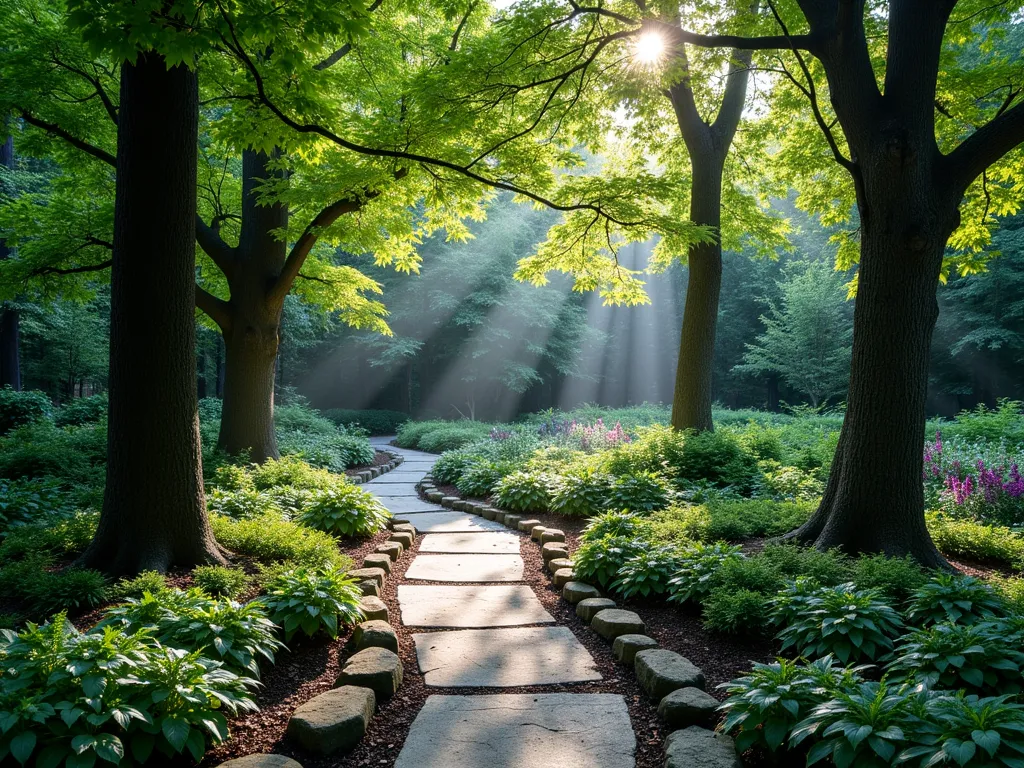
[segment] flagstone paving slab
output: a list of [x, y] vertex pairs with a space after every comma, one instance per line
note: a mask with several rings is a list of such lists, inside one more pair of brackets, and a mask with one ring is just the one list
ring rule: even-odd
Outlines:
[[520, 540], [518, 536], [509, 533], [491, 532], [483, 533], [443, 534], [432, 534], [424, 537], [418, 552], [451, 553], [504, 554], [518, 554], [520, 550]]
[[582, 682], [602, 679], [590, 654], [567, 627], [541, 627], [463, 630], [413, 635], [419, 667], [428, 686], [445, 687], [509, 687]]
[[523, 580], [524, 564], [520, 555], [459, 554], [445, 554], [429, 555], [419, 554], [405, 574], [405, 578], [417, 580], [460, 582], [514, 582]]
[[412, 627], [443, 627], [480, 628], [554, 623], [554, 619], [544, 608], [530, 587], [522, 585], [458, 586], [400, 584], [398, 588], [398, 600], [401, 610], [403, 624]]
[[387, 488], [369, 488], [368, 490], [382, 500], [401, 499], [408, 500], [411, 498], [418, 498], [419, 494], [415, 484], [411, 484], [394, 485]]
[[394, 768], [550, 768], [633, 768], [636, 743], [625, 702], [621, 696], [610, 694], [575, 694], [554, 693], [465, 696], [430, 696], [417, 716]]
[[402, 483], [415, 483], [421, 481], [425, 473], [420, 471], [409, 471], [395, 470], [379, 476], [370, 481], [366, 485], [382, 485]]
[[382, 496], [378, 495], [377, 498], [394, 515], [400, 515], [427, 512], [445, 511], [438, 505], [432, 504], [414, 497], [405, 497], [399, 498], [388, 496]]
[[405, 516], [415, 527], [418, 533], [422, 534], [437, 533], [461, 533], [487, 531], [501, 531], [503, 527], [492, 521], [488, 521], [479, 517], [460, 512], [434, 512], [429, 513], [414, 514]]

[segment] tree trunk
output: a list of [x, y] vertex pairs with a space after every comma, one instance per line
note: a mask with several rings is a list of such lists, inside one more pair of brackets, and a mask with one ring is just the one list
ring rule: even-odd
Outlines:
[[[932, 167], [926, 160], [890, 173], [875, 170], [886, 163], [885, 157], [874, 164], [867, 157], [858, 293], [854, 315], [854, 332], [848, 408], [822, 503], [810, 521], [788, 536], [823, 549], [838, 547], [851, 554], [880, 552], [890, 556], [910, 555], [925, 566], [948, 567], [926, 532], [921, 476], [930, 342], [938, 314], [936, 291], [945, 245], [957, 218], [955, 203], [942, 200], [932, 181]], [[923, 148], [915, 156], [929, 157]]]
[[[11, 306], [5, 304], [0, 306], [0, 387], [9, 386], [18, 392], [21, 388], [20, 359], [19, 349], [20, 345], [20, 319], [18, 310]], [[9, 135], [0, 147], [0, 165], [10, 169], [14, 167], [13, 137]], [[0, 260], [7, 259], [11, 253], [4, 240], [0, 238]]]
[[273, 418], [275, 380], [283, 303], [271, 299], [268, 294], [274, 278], [280, 274], [287, 256], [286, 242], [276, 234], [288, 226], [288, 210], [286, 204], [258, 205], [259, 185], [277, 173], [268, 167], [272, 157], [249, 150], [243, 153], [243, 202], [241, 232], [236, 255], [236, 267], [228, 277], [230, 290], [229, 310], [231, 319], [228, 328], [223, 329], [225, 349], [223, 407], [218, 446], [233, 456], [247, 452], [251, 460], [260, 463], [279, 456]]
[[[714, 352], [722, 274], [722, 255], [720, 242], [717, 238], [715, 242], [696, 245], [688, 253], [688, 281], [681, 333], [671, 418], [673, 429], [713, 430], [712, 411], [712, 385]], [[725, 154], [718, 155], [711, 146], [700, 154], [692, 156], [691, 219], [695, 224], [712, 227], [717, 232], [721, 222], [721, 188]]]
[[182, 64], [168, 70], [162, 57], [149, 52], [121, 69], [113, 258], [111, 292], [108, 441], [108, 462], [104, 502], [97, 534], [80, 563], [116, 575], [225, 561], [209, 527], [203, 490], [195, 379], [194, 269], [198, 103], [197, 76]]

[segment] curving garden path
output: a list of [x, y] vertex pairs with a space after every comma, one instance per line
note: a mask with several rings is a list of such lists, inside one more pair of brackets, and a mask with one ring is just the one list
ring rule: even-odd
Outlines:
[[[375, 494], [399, 520], [411, 523], [423, 540], [397, 591], [402, 624], [411, 629], [418, 665], [427, 686], [437, 689], [417, 715], [395, 765], [401, 768], [633, 768], [636, 740], [623, 696], [606, 693], [502, 693], [502, 689], [585, 682], [603, 679], [592, 656], [567, 627], [559, 626], [524, 580], [519, 536], [493, 521], [421, 500], [416, 486], [432, 468], [436, 455], [391, 447], [387, 438], [375, 438], [374, 445], [402, 455], [405, 461], [395, 470], [372, 480], [363, 487]], [[458, 689], [459, 694], [446, 694], [445, 689]]]

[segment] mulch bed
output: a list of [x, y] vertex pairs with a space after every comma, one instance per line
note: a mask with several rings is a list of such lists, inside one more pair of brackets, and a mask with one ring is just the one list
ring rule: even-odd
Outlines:
[[393, 457], [388, 454], [381, 451], [376, 451], [373, 461], [369, 464], [361, 465], [349, 468], [345, 470], [345, 475], [350, 476], [356, 476], [361, 471], [377, 466], [384, 466], [393, 460]]

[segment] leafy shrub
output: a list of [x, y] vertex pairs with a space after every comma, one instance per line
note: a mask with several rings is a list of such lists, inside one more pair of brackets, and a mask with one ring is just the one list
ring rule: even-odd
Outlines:
[[615, 580], [611, 583], [611, 589], [627, 599], [637, 596], [646, 597], [663, 594], [668, 590], [670, 577], [678, 570], [680, 563], [680, 553], [677, 547], [670, 545], [643, 549], [627, 559], [617, 571]]
[[813, 500], [819, 498], [824, 490], [824, 483], [812, 473], [797, 467], [785, 466], [776, 461], [767, 460], [759, 462], [759, 467], [762, 473], [761, 483], [765, 491], [775, 498], [798, 500]]
[[247, 519], [281, 511], [275, 497], [268, 493], [250, 488], [242, 488], [237, 490], [225, 491], [215, 487], [208, 495], [207, 499], [208, 507], [211, 512], [229, 516], [235, 519]]
[[421, 450], [433, 453], [439, 453], [460, 448], [481, 439], [487, 435], [490, 429], [489, 425], [485, 425], [474, 422], [459, 422], [446, 425], [427, 432], [419, 439], [417, 447]]
[[719, 570], [727, 561], [744, 559], [740, 546], [731, 546], [722, 541], [710, 545], [697, 542], [683, 550], [680, 554], [675, 572], [668, 582], [669, 601], [682, 603], [691, 600], [700, 602], [709, 594], [713, 579]]
[[122, 579], [109, 590], [110, 597], [117, 599], [140, 598], [147, 592], [153, 595], [158, 595], [169, 589], [164, 576], [156, 571], [145, 571], [132, 578]]
[[748, 675], [718, 686], [727, 692], [728, 697], [721, 706], [726, 715], [721, 727], [722, 732], [734, 734], [737, 751], [742, 752], [754, 747], [760, 747], [774, 753], [782, 747], [795, 727], [815, 707], [830, 699], [835, 691], [853, 686], [861, 681], [858, 669], [838, 667], [830, 655], [809, 663], [779, 659], [771, 664], [755, 663]]
[[74, 399], [59, 408], [54, 415], [54, 422], [57, 427], [80, 426], [84, 424], [95, 423], [105, 419], [108, 409], [108, 398], [106, 393]]
[[45, 524], [35, 524], [22, 526], [11, 530], [0, 547], [0, 563], [7, 563], [31, 555], [46, 555], [56, 557], [64, 557], [82, 553], [94, 537], [98, 520], [98, 514], [93, 512], [79, 512], [67, 518]]
[[988, 585], [972, 577], [948, 574], [940, 574], [915, 591], [908, 612], [908, 622], [921, 627], [944, 622], [968, 625], [1005, 615], [1005, 604], [999, 594]]
[[662, 528], [677, 530], [679, 535], [704, 541], [733, 541], [782, 535], [798, 527], [810, 517], [816, 507], [810, 502], [782, 502], [760, 499], [731, 500], [715, 499], [698, 506], [673, 506], [654, 514], [654, 518]]
[[31, 479], [11, 480], [0, 479], [0, 533], [13, 526], [36, 522], [44, 523], [49, 519], [65, 517], [73, 513], [74, 509], [67, 496], [56, 481], [50, 478], [35, 478]]
[[49, 418], [51, 414], [51, 401], [42, 391], [16, 391], [8, 385], [0, 389], [0, 436], [16, 428]]
[[108, 609], [100, 626], [116, 626], [131, 634], [144, 629], [165, 645], [190, 652], [199, 650], [205, 655], [223, 662], [227, 668], [259, 677], [258, 659], [262, 657], [274, 664], [274, 652], [283, 646], [275, 637], [276, 627], [267, 617], [261, 604], [255, 601], [243, 605], [229, 600], [212, 598], [199, 590], [169, 590], [156, 594], [144, 593], [142, 597]]
[[445, 425], [450, 422], [436, 421], [408, 421], [398, 428], [396, 435], [396, 444], [402, 448], [413, 449], [418, 448], [420, 438], [440, 425]]
[[604, 507], [609, 494], [610, 476], [587, 469], [579, 469], [560, 476], [555, 483], [550, 503], [550, 510], [559, 514], [575, 517], [589, 517], [599, 513]]
[[986, 525], [967, 520], [956, 520], [935, 514], [929, 514], [926, 518], [929, 532], [937, 548], [944, 554], [951, 557], [965, 557], [973, 560], [997, 563], [1018, 567], [1024, 564], [1024, 539], [1009, 528]]
[[703, 603], [703, 623], [706, 628], [712, 631], [731, 634], [760, 634], [768, 624], [769, 614], [767, 603], [763, 593], [743, 588], [730, 589], [719, 587], [712, 589]]
[[518, 471], [510, 474], [500, 480], [494, 488], [494, 496], [496, 504], [503, 509], [525, 512], [543, 512], [550, 506], [553, 480], [547, 473]]
[[573, 555], [573, 569], [576, 576], [585, 581], [595, 581], [599, 584], [606, 587], [611, 584], [619, 571], [629, 559], [643, 551], [647, 546], [642, 540], [607, 535], [602, 537], [590, 539], [581, 543]]
[[936, 624], [926, 629], [915, 630], [902, 638], [887, 669], [895, 680], [908, 679], [935, 689], [965, 690], [969, 693], [986, 694], [1015, 694], [1021, 691], [1024, 678], [1024, 653], [1018, 650], [1020, 636], [998, 622], [985, 622], [971, 626], [948, 623]]
[[869, 590], [858, 591], [852, 582], [832, 587], [823, 587], [817, 590], [805, 601], [803, 609], [795, 616], [791, 610], [792, 601], [776, 601], [775, 617], [786, 622], [777, 636], [782, 642], [783, 650], [794, 646], [804, 657], [818, 657], [832, 653], [844, 663], [861, 660], [874, 661], [893, 648], [893, 639], [898, 635], [902, 625], [900, 617], [891, 607], [880, 600], [877, 593]]
[[242, 570], [218, 566], [199, 566], [192, 571], [193, 580], [196, 586], [200, 588], [205, 593], [215, 597], [235, 598], [245, 589], [248, 581], [246, 574]]
[[834, 549], [823, 552], [811, 547], [807, 547], [792, 543], [769, 543], [756, 558], [762, 559], [772, 567], [784, 578], [795, 578], [801, 576], [809, 577], [820, 585], [831, 586], [850, 579], [849, 559], [838, 550]]
[[221, 515], [213, 515], [211, 519], [211, 525], [216, 538], [224, 547], [238, 554], [251, 557], [264, 564], [282, 563], [317, 566], [327, 564], [337, 567], [345, 567], [351, 563], [339, 551], [335, 540], [328, 534], [287, 521], [275, 515], [267, 515], [253, 519], [236, 521]]
[[391, 435], [396, 433], [400, 427], [409, 420], [408, 414], [391, 410], [360, 410], [330, 409], [323, 412], [323, 416], [338, 425], [357, 425], [363, 428], [371, 435]]
[[461, 473], [455, 484], [460, 493], [465, 496], [481, 498], [489, 496], [497, 482], [515, 470], [515, 465], [507, 462], [500, 462], [484, 460], [470, 466]]
[[280, 573], [267, 585], [266, 594], [259, 599], [265, 605], [273, 621], [284, 628], [286, 643], [300, 629], [306, 636], [312, 636], [323, 630], [332, 638], [337, 638], [340, 625], [356, 623], [362, 619], [360, 605], [361, 593], [354, 580], [344, 575], [343, 571], [330, 567], [308, 567], [304, 566]]
[[97, 570], [69, 568], [61, 571], [41, 571], [26, 588], [24, 596], [35, 612], [41, 615], [48, 615], [66, 610], [80, 610], [97, 607], [107, 599], [107, 584], [104, 575]]
[[252, 468], [249, 473], [252, 486], [259, 490], [277, 490], [284, 488], [315, 490], [331, 487], [336, 484], [347, 482], [344, 478], [327, 470], [313, 466], [300, 458], [293, 456], [283, 456], [277, 460], [272, 459]]
[[302, 524], [329, 533], [345, 537], [360, 536], [371, 536], [383, 530], [391, 514], [374, 495], [352, 484], [339, 484], [332, 488], [313, 492], [308, 504], [299, 514], [298, 519]]
[[759, 475], [756, 457], [745, 450], [736, 438], [722, 431], [687, 434], [682, 453], [671, 465], [678, 479], [685, 481], [707, 481], [719, 486], [735, 488], [742, 492], [751, 491]]
[[339, 473], [350, 467], [370, 464], [374, 459], [376, 452], [365, 437], [345, 434], [335, 429], [333, 434], [329, 434], [296, 430], [280, 432], [278, 436], [279, 447], [282, 453], [300, 458], [312, 465]]
[[614, 478], [607, 492], [605, 506], [612, 509], [623, 509], [632, 511], [649, 512], [667, 507], [670, 499], [667, 485], [661, 477], [651, 472], [642, 472]]
[[728, 590], [743, 589], [757, 592], [765, 596], [773, 596], [784, 586], [786, 579], [769, 560], [760, 555], [747, 558], [727, 558], [715, 572], [710, 581], [712, 590]]
[[1024, 707], [1007, 696], [980, 698], [976, 695], [954, 695], [932, 697], [926, 704], [926, 717], [915, 723], [915, 740], [920, 744], [904, 751], [899, 759], [907, 761], [915, 759], [925, 766], [955, 764], [963, 766], [1018, 765], [1024, 752]]
[[66, 430], [55, 427], [52, 422], [45, 420], [20, 427], [0, 439], [0, 477], [15, 479], [26, 477], [52, 477], [71, 492], [81, 502], [92, 503], [101, 498], [106, 458], [106, 425], [87, 426]]
[[899, 604], [907, 602], [916, 590], [923, 586], [928, 578], [923, 569], [909, 556], [902, 558], [893, 558], [879, 554], [871, 556], [863, 556], [854, 560], [851, 566], [851, 578], [859, 589], [874, 589], [885, 597]]
[[208, 742], [219, 743], [229, 737], [226, 716], [257, 709], [249, 694], [256, 681], [232, 674], [215, 661], [196, 654], [163, 647], [144, 632], [130, 635], [108, 627], [81, 634], [60, 614], [48, 626], [29, 625], [19, 634], [7, 631], [0, 634], [0, 656], [5, 660], [0, 675], [0, 721], [5, 725], [0, 741], [0, 761], [12, 756], [19, 764], [85, 766], [92, 765], [98, 760], [117, 764], [127, 753], [135, 763], [145, 763], [155, 755], [163, 756], [153, 762], [163, 762], [187, 750], [194, 760], [200, 760]]
[[462, 474], [484, 459], [478, 454], [473, 453], [466, 449], [461, 450], [447, 451], [438, 458], [430, 471], [436, 483], [444, 484], [456, 484]]
[[792, 732], [790, 742], [795, 747], [813, 735], [819, 739], [811, 748], [807, 756], [807, 766], [829, 757], [837, 768], [872, 768], [891, 765], [895, 756], [908, 745], [907, 737], [909, 714], [915, 700], [907, 687], [892, 685], [885, 682], [861, 682], [849, 689], [838, 689], [830, 700], [816, 706], [811, 712]]
[[638, 534], [640, 529], [639, 522], [640, 516], [635, 513], [624, 511], [608, 511], [593, 517], [584, 529], [581, 537], [584, 542], [609, 536], [632, 538]]

